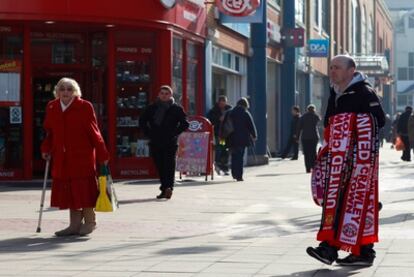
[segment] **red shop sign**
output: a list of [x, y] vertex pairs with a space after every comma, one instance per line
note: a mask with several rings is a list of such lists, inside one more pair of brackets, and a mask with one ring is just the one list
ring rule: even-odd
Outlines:
[[240, 16], [238, 17], [246, 16], [250, 15], [256, 11], [260, 4], [260, 0], [216, 0], [216, 4], [220, 11], [221, 12], [227, 15], [232, 16]]

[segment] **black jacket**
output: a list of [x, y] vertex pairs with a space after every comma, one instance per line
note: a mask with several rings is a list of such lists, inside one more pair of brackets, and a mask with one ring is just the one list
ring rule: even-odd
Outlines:
[[379, 99], [371, 85], [361, 73], [357, 72], [351, 85], [338, 97], [337, 96], [335, 90], [331, 87], [330, 95], [324, 120], [325, 128], [328, 124], [329, 118], [334, 115], [347, 112], [360, 113], [371, 113], [376, 118], [380, 128], [384, 126], [385, 122], [385, 115]]
[[234, 132], [230, 136], [228, 139], [228, 143], [230, 147], [244, 147], [252, 145], [253, 141], [252, 138], [257, 138], [257, 131], [253, 120], [251, 115], [248, 110], [241, 106], [237, 106], [233, 109], [228, 111], [226, 116], [230, 116], [233, 123], [234, 128]]
[[220, 125], [221, 124], [220, 117], [224, 115], [226, 111], [230, 110], [232, 108], [230, 105], [226, 105], [225, 107], [225, 111], [223, 114], [217, 103], [215, 106], [208, 112], [207, 117], [210, 121], [214, 127], [214, 135], [217, 136], [219, 135]]
[[298, 114], [292, 116], [290, 132], [290, 138], [292, 138], [296, 139], [297, 137], [297, 132], [299, 127], [299, 123], [300, 115]]
[[319, 134], [317, 126], [320, 120], [319, 116], [314, 112], [310, 112], [308, 111], [300, 117], [298, 127], [298, 133], [297, 138], [301, 137], [302, 140], [318, 140], [319, 138]]
[[185, 131], [188, 128], [189, 124], [186, 119], [186, 115], [182, 107], [175, 103], [172, 104], [167, 110], [161, 123], [159, 126], [154, 123], [154, 117], [156, 110], [158, 106], [155, 102], [147, 107], [141, 116], [139, 122], [140, 127], [149, 138], [151, 146], [158, 147], [169, 147], [177, 145], [178, 135]]
[[408, 128], [408, 122], [411, 115], [411, 112], [409, 111], [405, 111], [407, 112], [402, 113], [398, 120], [397, 125], [397, 132], [398, 134], [408, 136], [409, 131]]

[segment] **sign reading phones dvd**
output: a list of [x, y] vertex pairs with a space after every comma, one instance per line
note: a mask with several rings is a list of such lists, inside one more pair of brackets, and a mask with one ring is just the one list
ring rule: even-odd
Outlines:
[[238, 17], [248, 16], [254, 13], [259, 6], [260, 4], [260, 0], [216, 0], [216, 4], [220, 11], [221, 12], [227, 15], [234, 16], [240, 16]]

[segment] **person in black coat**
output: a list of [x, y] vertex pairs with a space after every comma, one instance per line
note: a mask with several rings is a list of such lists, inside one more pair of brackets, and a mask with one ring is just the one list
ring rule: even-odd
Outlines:
[[[379, 99], [375, 91], [364, 75], [356, 70], [356, 64], [354, 59], [347, 55], [337, 55], [331, 60], [329, 70], [330, 78], [332, 85], [329, 99], [324, 121], [327, 128], [331, 116], [342, 113], [371, 113], [375, 118], [380, 129], [385, 125], [385, 114], [383, 110]], [[314, 258], [326, 264], [332, 264], [335, 260], [338, 265], [349, 266], [355, 265], [364, 266], [372, 266], [376, 253], [374, 249], [374, 244], [366, 244], [360, 246], [360, 256], [350, 254], [342, 259], [338, 259], [338, 248], [326, 241], [322, 241], [318, 247], [307, 247], [307, 253]], [[361, 220], [365, 220], [364, 216]]]
[[159, 174], [161, 184], [160, 188], [161, 194], [157, 196], [158, 199], [165, 198], [171, 198], [175, 180], [176, 154], [178, 146], [178, 136], [188, 128], [189, 124], [186, 119], [186, 115], [182, 107], [174, 102], [173, 91], [170, 86], [165, 85], [160, 88], [158, 99], [152, 104], [147, 107], [140, 118], [139, 123], [140, 127], [150, 139], [150, 152]]
[[306, 172], [310, 173], [312, 168], [313, 168], [315, 163], [316, 157], [317, 144], [319, 140], [319, 134], [317, 126], [320, 120], [319, 116], [315, 113], [315, 105], [311, 104], [307, 106], [307, 112], [300, 117], [298, 127], [298, 132], [297, 137], [301, 139], [304, 156]]
[[401, 159], [404, 161], [411, 161], [411, 157], [410, 150], [411, 149], [409, 137], [408, 122], [411, 115], [412, 111], [413, 110], [411, 106], [408, 106], [405, 108], [405, 112], [400, 115], [397, 125], [397, 133], [400, 137], [403, 142], [405, 147], [403, 151]]
[[296, 160], [298, 159], [299, 147], [299, 143], [297, 135], [297, 132], [299, 124], [300, 112], [300, 108], [297, 106], [293, 106], [291, 111], [292, 115], [291, 125], [288, 143], [284, 149], [281, 155], [281, 158], [284, 159], [287, 157], [290, 152], [292, 147], [293, 147], [293, 155], [291, 159], [292, 160]]
[[215, 167], [217, 172], [220, 176], [221, 171], [226, 175], [228, 175], [229, 168], [228, 165], [229, 154], [227, 145], [220, 142], [219, 134], [220, 130], [220, 125], [224, 118], [225, 113], [232, 108], [227, 102], [227, 97], [223, 95], [219, 95], [218, 101], [212, 109], [208, 112], [207, 117], [210, 121], [214, 127], [215, 145]]
[[231, 171], [232, 177], [238, 181], [243, 181], [243, 159], [246, 147], [251, 146], [257, 138], [257, 131], [253, 120], [251, 115], [248, 110], [249, 106], [248, 100], [243, 97], [237, 102], [237, 106], [233, 109], [227, 112], [226, 116], [230, 118], [233, 124], [234, 130], [227, 139], [231, 154]]

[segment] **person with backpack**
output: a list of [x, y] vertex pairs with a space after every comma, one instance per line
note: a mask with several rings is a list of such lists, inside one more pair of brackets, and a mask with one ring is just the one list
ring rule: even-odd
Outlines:
[[240, 181], [244, 181], [243, 176], [243, 159], [246, 147], [251, 146], [257, 138], [257, 130], [251, 115], [248, 110], [249, 106], [248, 100], [246, 98], [242, 97], [237, 103], [236, 107], [226, 113], [226, 114], [221, 127], [221, 139], [226, 139], [226, 143], [229, 145], [231, 156], [231, 172], [233, 179]]

